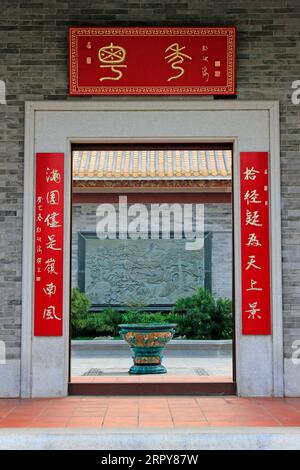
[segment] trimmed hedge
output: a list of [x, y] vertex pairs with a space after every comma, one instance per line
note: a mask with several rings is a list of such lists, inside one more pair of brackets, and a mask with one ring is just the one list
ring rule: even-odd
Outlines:
[[177, 324], [175, 337], [182, 337], [188, 339], [199, 339], [203, 340], [214, 339], [231, 339], [232, 335], [232, 303], [230, 299], [214, 299], [210, 291], [203, 288], [198, 288], [192, 296], [179, 299], [171, 312], [167, 313], [155, 312], [145, 312], [138, 308], [132, 308], [123, 313], [109, 307], [98, 313], [89, 313], [90, 302], [86, 295], [77, 289], [72, 289], [72, 300], [71, 304], [72, 320], [72, 337], [89, 337], [106, 336], [119, 337], [119, 331], [118, 325], [121, 323], [175, 323]]

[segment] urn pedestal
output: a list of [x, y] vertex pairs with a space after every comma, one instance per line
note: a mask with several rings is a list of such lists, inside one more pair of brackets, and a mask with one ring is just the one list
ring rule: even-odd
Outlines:
[[151, 323], [149, 324], [123, 324], [119, 325], [121, 337], [128, 343], [133, 352], [133, 360], [134, 364], [129, 371], [130, 374], [160, 374], [168, 372], [162, 364], [163, 354], [162, 353], [166, 345], [173, 337], [175, 330], [176, 324], [157, 324]]

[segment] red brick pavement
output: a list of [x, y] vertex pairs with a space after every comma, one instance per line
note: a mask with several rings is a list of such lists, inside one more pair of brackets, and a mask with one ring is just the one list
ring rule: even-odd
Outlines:
[[300, 398], [249, 398], [227, 397], [77, 397], [71, 396], [66, 398], [44, 399], [0, 399], [0, 428], [36, 428], [40, 427], [55, 428], [93, 427], [100, 428], [143, 428], [147, 427], [166, 428], [179, 428], [225, 426], [270, 426], [274, 427], [285, 426], [300, 426]]

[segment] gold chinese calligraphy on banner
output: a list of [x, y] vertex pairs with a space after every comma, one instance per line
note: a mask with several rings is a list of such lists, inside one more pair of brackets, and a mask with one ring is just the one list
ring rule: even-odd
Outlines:
[[64, 194], [64, 154], [56, 153], [37, 153], [36, 159], [35, 217], [35, 258], [34, 262], [35, 272], [34, 285], [34, 336], [61, 336], [63, 329], [62, 313], [63, 309], [63, 228], [64, 208], [63, 204]]
[[268, 152], [241, 152], [240, 157], [240, 177], [241, 199], [241, 259], [242, 281], [242, 334], [247, 335], [267, 335], [271, 334], [270, 285], [270, 261], [269, 256], [270, 250], [269, 227], [269, 193], [268, 170]]

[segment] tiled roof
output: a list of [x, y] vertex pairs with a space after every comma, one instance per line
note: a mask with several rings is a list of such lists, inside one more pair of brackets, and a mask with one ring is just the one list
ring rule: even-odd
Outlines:
[[229, 150], [186, 150], [108, 150], [86, 151], [73, 151], [73, 179], [78, 180], [107, 179], [107, 180], [126, 179], [151, 179], [210, 179], [214, 180], [221, 179], [231, 179], [231, 161], [232, 152]]

